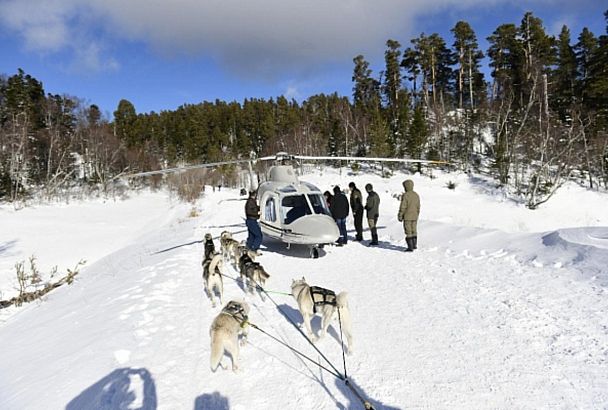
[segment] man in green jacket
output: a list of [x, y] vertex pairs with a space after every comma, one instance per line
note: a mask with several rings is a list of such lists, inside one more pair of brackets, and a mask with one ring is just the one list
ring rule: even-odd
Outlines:
[[372, 184], [367, 183], [365, 187], [366, 191], [368, 194], [366, 201], [365, 209], [367, 212], [367, 218], [369, 227], [371, 232], [372, 240], [369, 244], [370, 246], [374, 246], [378, 245], [377, 224], [378, 219], [379, 215], [379, 207], [380, 199], [377, 193], [374, 192]]
[[418, 194], [413, 190], [414, 186], [414, 182], [409, 179], [403, 182], [403, 184], [405, 191], [402, 195], [398, 216], [398, 220], [403, 223], [403, 225], [406, 237], [406, 242], [408, 247], [405, 251], [410, 252], [417, 248], [417, 222], [420, 211], [420, 199]]

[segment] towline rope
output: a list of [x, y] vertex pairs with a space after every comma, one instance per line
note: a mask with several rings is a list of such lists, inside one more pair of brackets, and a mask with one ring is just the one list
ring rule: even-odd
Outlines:
[[[333, 371], [284, 342], [265, 331], [247, 319], [241, 322], [242, 327], [248, 325], [252, 327], [271, 338], [300, 356], [306, 359], [345, 383], [345, 384], [361, 402], [365, 410], [375, 410], [372, 404], [364, 398], [360, 394], [349, 381], [346, 370], [346, 365], [340, 311], [338, 307], [338, 314], [344, 371], [343, 375], [304, 333], [296, 323], [287, 315], [282, 311], [280, 307], [268, 293], [273, 293], [290, 296], [294, 296], [290, 293], [272, 291], [268, 291], [252, 278], [257, 290], [263, 291], [277, 308], [308, 342], [320, 355], [329, 365]], [[238, 279], [219, 272], [220, 275], [228, 278], [236, 282]]]
[[[346, 368], [344, 354], [344, 349], [343, 351], [343, 355], [345, 374], [341, 374], [331, 362], [312, 342], [289, 316], [284, 313], [276, 302], [270, 296], [267, 291], [254, 280], [253, 280], [257, 287], [262, 290], [277, 308], [309, 343], [321, 356], [330, 366], [333, 370], [333, 372], [321, 365], [321, 364], [314, 361], [304, 355], [291, 347], [268, 334], [271, 337], [292, 350], [296, 353], [301, 355], [316, 364], [320, 367], [344, 382], [346, 386], [350, 389], [361, 402], [363, 405], [365, 410], [375, 410], [371, 403], [363, 398], [360, 394], [351, 384], [346, 375]], [[340, 324], [340, 331], [342, 334], [341, 326]], [[256, 327], [257, 330], [262, 330]], [[338, 313], [340, 310], [338, 307]]]
[[[292, 294], [290, 293], [281, 292], [277, 291], [266, 290], [254, 281], [254, 282], [256, 286], [256, 290], [262, 291], [265, 293], [271, 293], [283, 295], [288, 296], [292, 296]], [[238, 282], [239, 278], [235, 278], [228, 275], [221, 273], [217, 273], [222, 276], [230, 279], [236, 282]]]

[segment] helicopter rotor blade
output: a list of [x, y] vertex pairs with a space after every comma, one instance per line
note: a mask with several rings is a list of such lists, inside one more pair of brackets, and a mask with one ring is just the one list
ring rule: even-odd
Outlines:
[[411, 163], [434, 164], [448, 164], [448, 161], [424, 160], [395, 158], [366, 157], [332, 156], [306, 156], [294, 155], [293, 158], [298, 159], [323, 160], [344, 160], [348, 161], [371, 162], [392, 162]]
[[179, 167], [170, 168], [159, 170], [136, 173], [121, 175], [120, 178], [132, 178], [139, 177], [162, 174], [166, 174], [178, 172], [183, 172], [188, 170], [204, 168], [210, 168], [219, 166], [223, 165], [243, 163], [255, 161], [250, 159], [245, 159], [243, 160], [233, 160], [210, 163], [199, 164]]

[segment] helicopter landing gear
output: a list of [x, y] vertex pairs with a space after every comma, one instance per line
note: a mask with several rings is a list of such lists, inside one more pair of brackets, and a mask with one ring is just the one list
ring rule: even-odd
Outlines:
[[319, 248], [316, 246], [312, 246], [310, 250], [310, 254], [313, 259], [317, 259], [319, 256]]

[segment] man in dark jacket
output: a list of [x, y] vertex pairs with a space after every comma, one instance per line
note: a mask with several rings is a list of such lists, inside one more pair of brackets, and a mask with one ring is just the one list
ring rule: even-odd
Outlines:
[[379, 209], [380, 199], [377, 193], [373, 192], [373, 186], [368, 183], [365, 187], [366, 191], [368, 194], [366, 201], [365, 209], [367, 212], [367, 218], [369, 227], [371, 232], [372, 240], [369, 244], [370, 246], [374, 246], [378, 245], [377, 224], [378, 219], [379, 215]]
[[353, 213], [355, 230], [356, 230], [356, 241], [362, 241], [363, 237], [362, 233], [363, 229], [362, 226], [363, 212], [362, 195], [360, 190], [356, 186], [354, 182], [349, 182], [350, 194], [350, 205]]
[[413, 190], [414, 184], [412, 180], [408, 179], [403, 182], [403, 184], [405, 191], [402, 196], [398, 216], [398, 220], [403, 223], [403, 225], [406, 237], [406, 242], [408, 246], [406, 251], [410, 252], [417, 248], [417, 222], [420, 211], [420, 199], [418, 194]]
[[250, 191], [249, 196], [245, 204], [246, 224], [248, 231], [248, 237], [246, 243], [247, 248], [257, 252], [262, 242], [262, 233], [258, 221], [260, 214], [260, 209], [256, 200], [256, 191]]
[[346, 219], [349, 213], [349, 206], [347, 197], [342, 192], [338, 185], [333, 188], [334, 195], [331, 204], [331, 209], [332, 216], [335, 220], [338, 226], [340, 233], [340, 237], [338, 240], [338, 244], [342, 245], [347, 244]]

